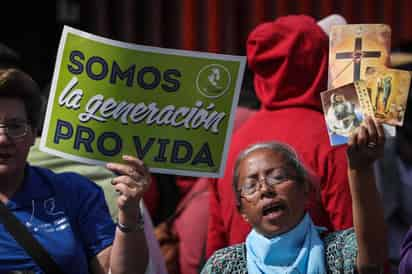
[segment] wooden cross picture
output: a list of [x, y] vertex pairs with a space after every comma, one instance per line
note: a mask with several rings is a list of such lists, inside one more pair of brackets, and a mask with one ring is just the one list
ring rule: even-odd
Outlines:
[[380, 67], [389, 65], [390, 39], [391, 30], [388, 25], [380, 24], [350, 24], [348, 25], [340, 25], [332, 27], [330, 37], [329, 66], [328, 89], [336, 88], [355, 81], [365, 79], [365, 72], [367, 67]]

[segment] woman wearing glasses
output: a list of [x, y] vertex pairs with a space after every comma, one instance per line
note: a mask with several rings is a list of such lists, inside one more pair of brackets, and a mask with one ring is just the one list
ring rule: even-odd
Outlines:
[[[129, 156], [123, 156], [124, 164], [112, 163], [107, 165], [108, 169], [120, 175], [112, 181], [114, 189], [120, 193], [117, 202], [119, 210], [117, 227], [112, 221], [101, 189], [91, 181], [75, 173], [54, 173], [49, 170], [29, 165], [26, 160], [30, 147], [34, 142], [41, 114], [41, 100], [38, 86], [26, 73], [14, 69], [0, 70], [0, 200], [18, 220], [49, 254], [61, 272], [66, 274], [107, 273], [110, 269], [112, 273], [144, 273], [148, 263], [148, 255], [145, 237], [142, 227], [139, 203], [150, 182], [149, 173], [140, 160]], [[41, 262], [30, 257], [24, 248], [17, 243], [2, 222], [5, 218], [0, 218], [0, 273], [10, 273], [18, 271], [26, 273], [50, 273], [50, 269], [40, 269]]]
[[313, 224], [309, 214], [305, 212], [305, 204], [311, 187], [309, 177], [294, 151], [286, 145], [279, 143], [260, 143], [252, 145], [240, 154], [235, 165], [233, 183], [238, 209], [243, 217], [253, 228], [243, 243], [219, 250], [208, 260], [201, 273], [312, 273], [370, 273], [379, 274], [386, 259], [385, 231], [383, 215], [373, 175], [372, 164], [382, 154], [384, 141], [383, 127], [368, 117], [357, 132], [352, 135], [347, 151], [349, 183], [351, 189], [354, 218], [354, 228], [329, 234]]

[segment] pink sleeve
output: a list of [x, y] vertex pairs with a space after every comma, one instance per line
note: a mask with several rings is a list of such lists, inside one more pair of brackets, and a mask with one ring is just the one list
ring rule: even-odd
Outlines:
[[209, 184], [209, 213], [208, 228], [206, 248], [206, 258], [209, 258], [215, 251], [228, 245], [225, 235], [225, 231], [223, 225], [221, 213], [221, 208], [218, 196], [217, 184], [219, 183], [215, 180]]
[[164, 259], [161, 253], [159, 244], [154, 234], [154, 230], [152, 222], [147, 210], [143, 202], [141, 204], [142, 215], [144, 220], [144, 230], [148, 246], [149, 252], [149, 266], [145, 273], [167, 274]]

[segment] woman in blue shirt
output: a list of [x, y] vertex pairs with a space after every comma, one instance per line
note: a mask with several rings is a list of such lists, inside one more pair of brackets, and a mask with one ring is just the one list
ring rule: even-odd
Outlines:
[[[91, 273], [116, 273], [144, 273], [148, 263], [148, 253], [144, 233], [137, 221], [141, 218], [139, 207], [140, 201], [150, 182], [150, 174], [139, 159], [129, 156], [123, 156], [124, 164], [110, 163], [107, 168], [119, 175], [112, 182], [113, 186], [119, 193], [117, 204], [119, 209], [117, 229], [112, 221], [101, 189], [91, 181], [75, 173], [55, 174], [49, 170], [31, 166], [26, 161], [28, 152], [35, 139], [42, 106], [39, 88], [29, 75], [17, 69], [0, 70], [0, 200], [17, 217], [48, 252], [64, 273], [82, 274]], [[37, 273], [44, 273], [22, 247], [15, 241], [1, 223], [0, 225], [0, 273], [21, 270]]]

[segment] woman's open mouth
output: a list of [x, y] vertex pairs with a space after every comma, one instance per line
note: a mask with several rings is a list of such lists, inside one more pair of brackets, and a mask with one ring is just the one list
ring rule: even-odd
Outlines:
[[3, 162], [4, 162], [11, 158], [13, 156], [9, 153], [4, 152], [0, 152], [0, 163]]
[[271, 218], [275, 218], [279, 216], [283, 213], [286, 208], [286, 207], [284, 204], [280, 203], [272, 203], [263, 207], [262, 212], [262, 216], [265, 217]]

